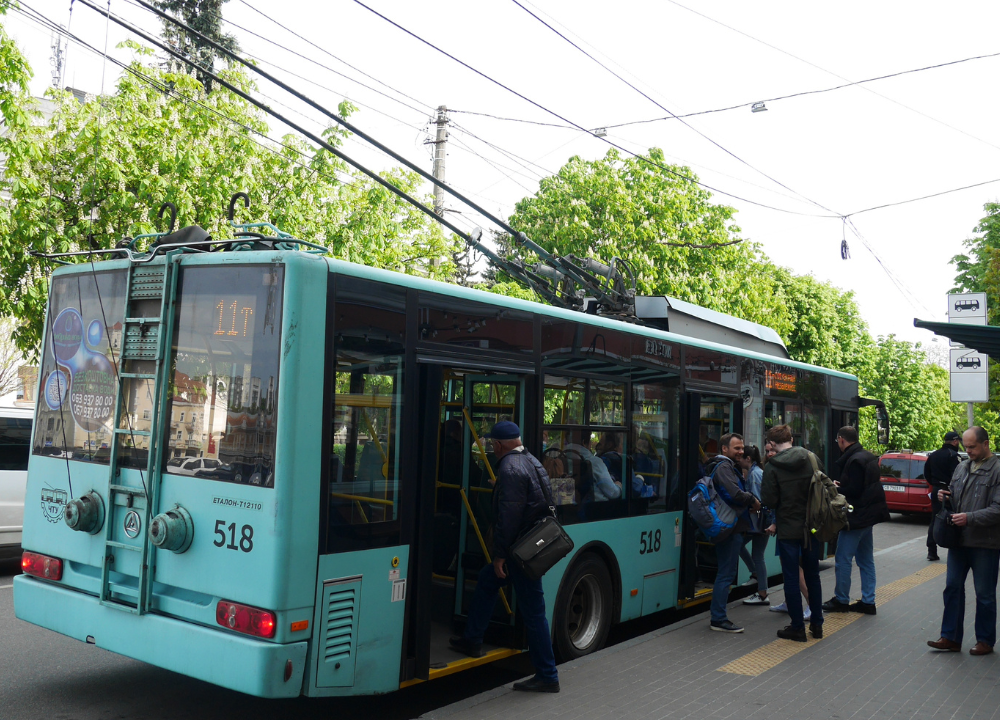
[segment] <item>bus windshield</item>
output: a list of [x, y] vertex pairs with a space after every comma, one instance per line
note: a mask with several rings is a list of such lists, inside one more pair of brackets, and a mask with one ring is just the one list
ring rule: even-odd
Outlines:
[[280, 266], [185, 267], [181, 273], [173, 348], [173, 376], [167, 433], [166, 472], [223, 481], [273, 487], [283, 270]]

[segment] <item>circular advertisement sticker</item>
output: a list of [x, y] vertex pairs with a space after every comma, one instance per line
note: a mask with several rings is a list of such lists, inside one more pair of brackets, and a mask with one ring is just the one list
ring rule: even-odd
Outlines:
[[43, 396], [47, 406], [52, 410], [59, 410], [65, 401], [69, 388], [69, 378], [61, 370], [57, 369], [50, 373], [47, 378], [44, 385], [44, 392]]

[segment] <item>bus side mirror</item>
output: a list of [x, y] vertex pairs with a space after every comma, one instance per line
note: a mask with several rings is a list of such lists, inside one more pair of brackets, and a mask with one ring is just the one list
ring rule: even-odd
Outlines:
[[885, 446], [889, 445], [890, 433], [890, 423], [888, 413], [884, 405], [876, 408], [877, 434], [877, 439], [879, 444]]

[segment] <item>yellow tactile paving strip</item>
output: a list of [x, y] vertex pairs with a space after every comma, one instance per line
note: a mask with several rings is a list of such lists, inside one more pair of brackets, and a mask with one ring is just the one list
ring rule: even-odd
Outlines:
[[[804, 643], [788, 640], [778, 639], [719, 668], [721, 672], [751, 676], [758, 676], [822, 640], [815, 640], [810, 635], [808, 641]], [[943, 563], [928, 566], [911, 575], [876, 589], [876, 604], [881, 605], [895, 598], [916, 586], [935, 578], [946, 572], [947, 566]], [[829, 613], [824, 616], [824, 636], [827, 637], [862, 617], [862, 613]]]

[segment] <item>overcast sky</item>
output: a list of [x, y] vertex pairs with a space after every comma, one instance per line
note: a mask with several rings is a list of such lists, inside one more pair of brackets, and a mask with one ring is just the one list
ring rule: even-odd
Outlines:
[[[659, 146], [671, 162], [690, 166], [705, 184], [742, 199], [717, 194], [714, 201], [735, 206], [742, 236], [760, 243], [775, 262], [853, 291], [873, 332], [926, 342], [931, 334], [912, 328], [913, 317], [942, 320], [955, 269], [949, 263], [1000, 191], [1000, 182], [882, 210], [858, 211], [1000, 178], [1000, 100], [995, 90], [1000, 57], [979, 59], [828, 92], [766, 102], [767, 112], [752, 113], [749, 108], [609, 129], [606, 139], [637, 153]], [[509, 0], [415, 2], [370, 0], [370, 7], [526, 97], [587, 129], [728, 107], [999, 52], [1000, 2], [825, 2], [665, 1], [519, 0], [522, 4], [653, 99], [633, 90]], [[434, 106], [557, 125], [563, 122], [434, 51], [350, 0], [230, 0], [223, 12], [245, 53], [258, 57], [269, 70], [332, 109], [345, 95], [362, 108], [351, 121], [430, 171], [429, 121]], [[502, 217], [574, 154], [592, 160], [606, 154], [609, 144], [582, 131], [452, 112], [446, 179]], [[50, 83], [50, 33], [11, 13], [4, 22], [35, 68], [34, 93], [41, 94]], [[64, 84], [96, 93], [113, 90], [118, 68], [77, 46], [69, 47]], [[77, 2], [72, 10], [71, 31], [100, 49], [106, 44], [105, 18]], [[314, 130], [326, 125], [317, 112], [264, 81], [261, 93], [294, 109], [292, 116]], [[111, 10], [159, 33], [159, 21], [127, 0], [111, 0]], [[26, 0], [27, 5], [60, 23], [70, 23], [69, 0]], [[353, 140], [345, 151], [380, 169], [394, 163]], [[489, 223], [452, 200], [457, 224], [489, 228]], [[106, 45], [117, 58], [130, 60], [130, 51], [114, 49], [127, 35], [111, 23]], [[840, 243], [846, 235], [852, 259], [840, 259]], [[838, 216], [849, 213], [862, 241]], [[301, 36], [279, 28], [255, 8]]]

